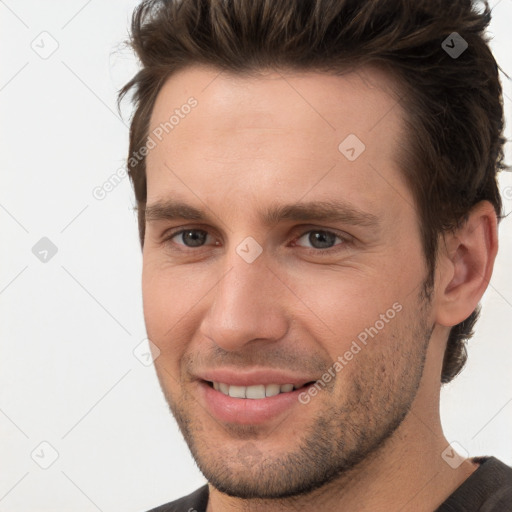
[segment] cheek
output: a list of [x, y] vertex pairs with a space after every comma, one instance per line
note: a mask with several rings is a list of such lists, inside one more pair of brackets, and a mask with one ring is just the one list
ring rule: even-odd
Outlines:
[[195, 271], [192, 266], [172, 266], [155, 257], [149, 255], [144, 257], [142, 273], [142, 291], [144, 316], [148, 338], [157, 345], [165, 359], [176, 360], [187, 350], [197, 328], [200, 323], [200, 317], [204, 312], [204, 305], [208, 294], [215, 282], [214, 275]]
[[383, 274], [367, 269], [361, 272], [353, 269], [344, 269], [343, 271], [317, 272], [307, 277], [302, 274], [300, 280], [290, 276], [291, 286], [300, 302], [300, 309], [304, 311], [302, 318], [303, 327], [310, 331], [317, 340], [325, 340], [325, 348], [333, 359], [348, 350], [353, 340], [360, 339], [364, 340], [369, 331], [375, 334], [375, 323], [378, 332], [384, 331], [394, 319], [400, 306], [394, 303], [401, 303], [403, 296], [399, 291], [401, 285], [395, 276], [385, 280]]

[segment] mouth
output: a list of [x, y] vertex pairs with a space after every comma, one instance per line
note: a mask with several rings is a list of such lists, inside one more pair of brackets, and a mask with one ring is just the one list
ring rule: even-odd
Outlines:
[[314, 374], [304, 372], [300, 374], [280, 369], [255, 367], [242, 371], [238, 368], [228, 367], [222, 367], [203, 371], [195, 376], [197, 397], [204, 410], [208, 412], [210, 416], [225, 424], [256, 425], [265, 426], [282, 419], [284, 415], [292, 415], [299, 421], [310, 414], [311, 409], [304, 410], [302, 397], [317, 381]]
[[272, 383], [268, 384], [261, 384], [246, 386], [236, 385], [232, 385], [225, 383], [213, 381], [204, 381], [208, 386], [221, 393], [232, 398], [259, 400], [276, 396], [282, 394], [291, 393], [297, 390], [303, 391], [316, 381], [296, 384], [293, 383], [281, 384]]
[[198, 383], [198, 397], [204, 408], [217, 420], [227, 424], [250, 425], [264, 425], [276, 421], [284, 415], [295, 414], [297, 419], [304, 415], [304, 410], [300, 400], [301, 394], [308, 390], [316, 381], [279, 384], [275, 383], [253, 384], [245, 386], [237, 384], [232, 384], [200, 379]]

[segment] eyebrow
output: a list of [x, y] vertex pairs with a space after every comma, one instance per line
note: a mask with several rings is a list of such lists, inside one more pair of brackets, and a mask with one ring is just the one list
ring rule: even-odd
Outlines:
[[[271, 205], [260, 214], [260, 219], [263, 225], [271, 227], [285, 220], [299, 221], [333, 221], [370, 228], [378, 228], [380, 219], [375, 215], [361, 210], [345, 202], [337, 200], [305, 202], [290, 204], [277, 204]], [[146, 222], [153, 222], [163, 220], [174, 220], [209, 221], [212, 216], [202, 210], [180, 201], [172, 199], [168, 199], [164, 201], [158, 201], [144, 207]]]

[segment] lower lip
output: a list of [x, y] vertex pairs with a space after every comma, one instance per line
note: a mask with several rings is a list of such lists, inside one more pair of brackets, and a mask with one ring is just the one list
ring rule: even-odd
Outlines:
[[289, 412], [294, 406], [300, 405], [299, 399], [299, 395], [308, 389], [308, 386], [289, 392], [283, 393], [270, 397], [259, 399], [247, 399], [230, 397], [221, 392], [216, 390], [204, 381], [199, 382], [200, 394], [201, 399], [204, 403], [207, 410], [217, 419], [223, 422], [240, 424], [245, 425], [252, 425], [265, 423], [281, 415], [287, 411]]

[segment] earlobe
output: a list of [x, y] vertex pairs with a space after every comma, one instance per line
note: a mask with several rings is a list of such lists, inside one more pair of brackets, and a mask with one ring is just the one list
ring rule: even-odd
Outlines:
[[445, 244], [443, 253], [438, 256], [445, 264], [439, 264], [439, 274], [437, 282], [437, 322], [442, 325], [451, 327], [465, 320], [477, 306], [490, 281], [498, 248], [497, 225], [497, 217], [494, 208], [490, 202], [482, 201], [472, 208], [465, 223], [459, 228], [452, 232], [445, 235]]

